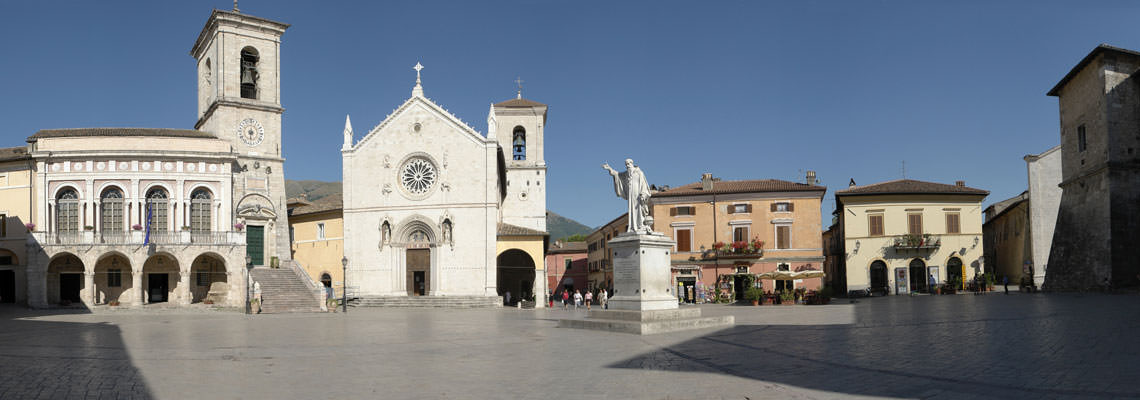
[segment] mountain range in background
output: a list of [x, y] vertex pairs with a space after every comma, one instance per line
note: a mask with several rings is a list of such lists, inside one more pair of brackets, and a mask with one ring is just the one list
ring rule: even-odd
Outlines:
[[[291, 180], [285, 179], [286, 194], [288, 198], [296, 198], [305, 193], [309, 201], [314, 201], [324, 197], [342, 192], [342, 182], [327, 182], [311, 180]], [[551, 211], [547, 209], [547, 229], [550, 235], [551, 241], [565, 238], [574, 235], [587, 235], [595, 229]]]

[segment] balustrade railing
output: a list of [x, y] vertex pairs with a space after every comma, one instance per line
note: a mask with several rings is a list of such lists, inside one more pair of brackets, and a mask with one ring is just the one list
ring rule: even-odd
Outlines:
[[145, 231], [108, 231], [104, 232], [86, 231], [79, 232], [33, 232], [28, 240], [34, 240], [44, 246], [67, 245], [141, 245], [145, 244], [170, 245], [245, 245], [245, 240], [244, 232], [229, 231], [215, 232], [170, 231], [156, 232], [150, 232], [149, 237]]

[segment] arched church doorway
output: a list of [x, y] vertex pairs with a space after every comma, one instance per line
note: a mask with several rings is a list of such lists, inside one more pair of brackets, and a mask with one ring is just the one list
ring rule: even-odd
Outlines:
[[[497, 259], [497, 292], [504, 300], [508, 306], [516, 304], [521, 299], [531, 299], [535, 275], [535, 263], [528, 253], [517, 249], [510, 249], [500, 254]], [[511, 293], [508, 301], [507, 292]]]
[[432, 254], [432, 245], [435, 237], [427, 224], [421, 221], [413, 221], [401, 232], [408, 232], [403, 235], [406, 247], [405, 254], [406, 288], [408, 296], [424, 296], [432, 294], [431, 274]]

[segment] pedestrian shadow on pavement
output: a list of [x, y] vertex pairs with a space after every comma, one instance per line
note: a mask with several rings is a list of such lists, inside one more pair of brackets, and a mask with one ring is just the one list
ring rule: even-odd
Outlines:
[[0, 399], [60, 398], [153, 398], [144, 380], [140, 370], [134, 366], [126, 348], [119, 327], [105, 323], [88, 323], [60, 321], [68, 314], [90, 314], [86, 309], [65, 309], [31, 310], [15, 305], [2, 305], [0, 309]]

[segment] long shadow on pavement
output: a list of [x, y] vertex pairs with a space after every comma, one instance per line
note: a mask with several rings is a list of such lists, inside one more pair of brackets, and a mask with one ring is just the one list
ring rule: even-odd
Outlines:
[[2, 305], [0, 309], [0, 399], [67, 398], [153, 398], [140, 372], [132, 363], [118, 327], [110, 324], [52, 321], [54, 317], [66, 314], [89, 314], [88, 310], [70, 309], [29, 310], [17, 305]]
[[868, 299], [855, 305], [855, 324], [838, 325], [740, 325], [612, 364], [610, 368], [657, 369], [724, 374], [796, 387], [845, 394], [902, 397], [972, 396], [1006, 398], [1049, 396], [1140, 398], [1140, 370], [1135, 363], [1140, 357], [1140, 344], [1134, 338], [1140, 327], [1140, 296], [1053, 295], [989, 296], [935, 296]]

